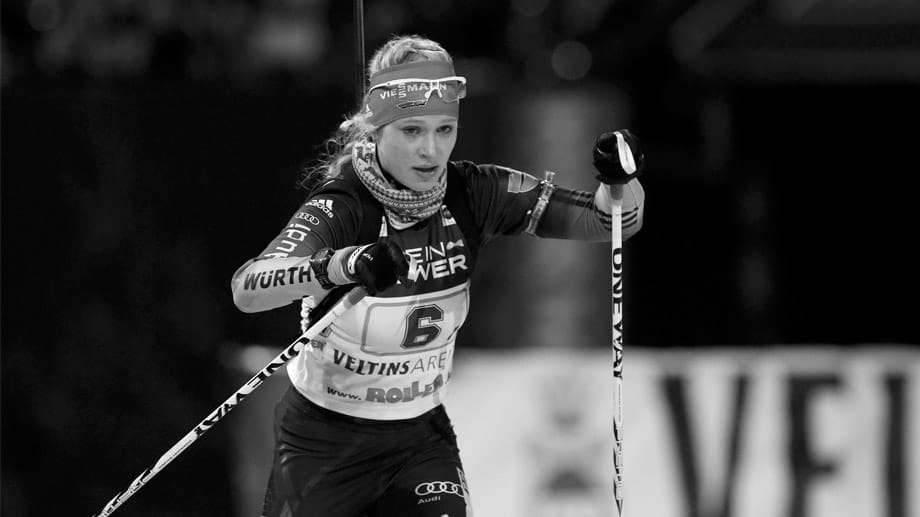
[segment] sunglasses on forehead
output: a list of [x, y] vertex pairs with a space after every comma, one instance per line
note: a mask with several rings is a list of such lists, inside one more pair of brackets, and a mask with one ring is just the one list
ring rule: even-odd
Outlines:
[[373, 86], [368, 90], [368, 94], [382, 88], [381, 98], [396, 97], [402, 96], [408, 93], [419, 91], [425, 91], [425, 99], [428, 100], [434, 91], [445, 102], [456, 102], [466, 97], [466, 78], [461, 76], [450, 76], [437, 79], [407, 78], [395, 79]]

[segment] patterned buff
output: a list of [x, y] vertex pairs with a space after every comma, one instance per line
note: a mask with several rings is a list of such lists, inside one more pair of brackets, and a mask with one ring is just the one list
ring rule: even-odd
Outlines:
[[441, 208], [446, 191], [446, 174], [443, 174], [437, 186], [426, 191], [421, 192], [397, 187], [385, 177], [380, 168], [376, 156], [376, 143], [365, 139], [355, 142], [352, 154], [352, 163], [360, 179], [372, 194], [383, 206], [388, 219], [395, 229], [404, 229], [433, 215]]

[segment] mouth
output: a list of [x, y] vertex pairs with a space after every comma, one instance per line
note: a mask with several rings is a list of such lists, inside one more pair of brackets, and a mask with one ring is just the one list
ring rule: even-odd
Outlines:
[[440, 166], [436, 165], [431, 166], [423, 167], [412, 167], [413, 170], [423, 175], [433, 175], [440, 170]]

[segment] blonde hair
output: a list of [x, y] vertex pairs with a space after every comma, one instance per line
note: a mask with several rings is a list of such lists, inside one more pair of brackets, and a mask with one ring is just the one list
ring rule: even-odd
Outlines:
[[[310, 192], [318, 183], [327, 178], [338, 176], [344, 163], [350, 159], [355, 142], [379, 130], [369, 123], [364, 111], [360, 109], [345, 118], [333, 135], [324, 142], [323, 150], [316, 164], [305, 168], [299, 182], [300, 186]], [[425, 37], [414, 35], [398, 35], [391, 38], [376, 51], [367, 64], [366, 77], [371, 77], [381, 70], [400, 64], [425, 60], [453, 62], [449, 53], [438, 43]]]

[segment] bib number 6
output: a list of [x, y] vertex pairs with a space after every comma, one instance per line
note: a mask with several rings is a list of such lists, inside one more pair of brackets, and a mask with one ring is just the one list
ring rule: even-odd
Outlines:
[[407, 317], [406, 322], [406, 334], [400, 346], [405, 349], [410, 349], [424, 347], [440, 335], [441, 331], [441, 327], [435, 322], [442, 322], [444, 314], [443, 309], [437, 305], [423, 305], [414, 308]]

